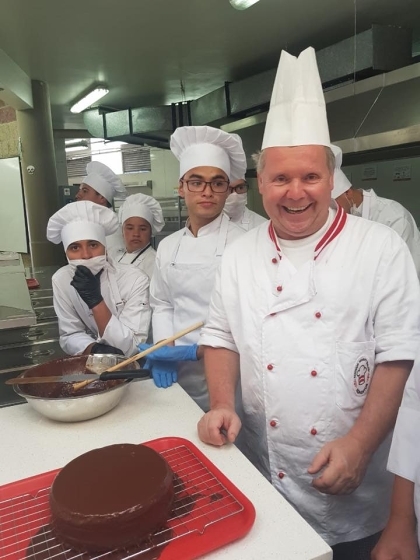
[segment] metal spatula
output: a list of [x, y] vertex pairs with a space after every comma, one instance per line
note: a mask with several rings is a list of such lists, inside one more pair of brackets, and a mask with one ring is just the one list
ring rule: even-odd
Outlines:
[[81, 382], [86, 381], [90, 382], [97, 381], [103, 381], [125, 379], [146, 379], [150, 378], [150, 370], [146, 369], [138, 369], [134, 370], [127, 370], [115, 372], [105, 372], [99, 375], [97, 374], [70, 374], [62, 376], [25, 377], [21, 377], [10, 379], [4, 382], [7, 385], [41, 384], [48, 383], [54, 383]]

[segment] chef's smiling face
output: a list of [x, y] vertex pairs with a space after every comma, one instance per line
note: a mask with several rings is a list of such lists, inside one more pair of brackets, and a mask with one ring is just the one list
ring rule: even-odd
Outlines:
[[123, 225], [123, 235], [126, 248], [128, 253], [144, 248], [150, 243], [151, 235], [151, 226], [144, 218], [138, 217], [131, 217], [126, 220]]
[[95, 240], [82, 240], [71, 243], [66, 250], [66, 255], [69, 260], [82, 259], [86, 260], [96, 256], [105, 255], [105, 248], [102, 244]]
[[306, 146], [268, 148], [264, 150], [262, 166], [258, 174], [259, 190], [262, 196], [265, 210], [272, 221], [275, 231], [280, 238], [292, 240], [308, 237], [318, 231], [326, 223], [333, 185], [333, 158], [329, 164], [325, 146], [310, 145]]
[[[180, 196], [184, 198], [190, 218], [193, 217], [209, 222], [216, 218], [222, 211], [226, 200], [231, 191], [228, 176], [219, 168], [207, 166], [201, 166], [189, 170], [180, 181], [178, 192]], [[194, 192], [196, 188], [198, 191], [203, 180], [207, 182], [202, 192]], [[208, 182], [213, 182], [213, 189], [220, 190], [226, 189], [225, 192], [214, 192]]]

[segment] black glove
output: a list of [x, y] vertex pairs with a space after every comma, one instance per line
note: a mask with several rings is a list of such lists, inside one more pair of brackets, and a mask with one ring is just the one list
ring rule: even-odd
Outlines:
[[75, 289], [86, 304], [91, 309], [103, 301], [100, 285], [100, 277], [102, 270], [95, 276], [86, 266], [78, 265], [75, 272], [73, 279], [70, 283]]
[[94, 343], [90, 351], [90, 354], [115, 354], [124, 355], [124, 354], [120, 349], [106, 344], [98, 343]]

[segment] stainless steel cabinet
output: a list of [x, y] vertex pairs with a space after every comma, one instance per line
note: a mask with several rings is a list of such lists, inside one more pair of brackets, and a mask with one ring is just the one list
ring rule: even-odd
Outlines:
[[1, 360], [1, 352], [2, 348], [12, 345], [26, 345], [35, 342], [40, 342], [44, 340], [57, 340], [59, 337], [58, 324], [55, 320], [48, 322], [42, 322], [30, 327], [11, 329], [0, 331], [0, 362]]

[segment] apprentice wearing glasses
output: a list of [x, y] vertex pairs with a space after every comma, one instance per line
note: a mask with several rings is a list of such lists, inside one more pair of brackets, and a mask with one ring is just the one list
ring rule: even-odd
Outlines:
[[247, 232], [267, 221], [263, 216], [247, 208], [247, 195], [249, 187], [245, 179], [240, 179], [237, 181], [230, 184], [232, 191], [227, 199], [224, 208], [224, 212], [230, 217], [231, 221], [235, 223]]
[[[164, 339], [185, 328], [206, 318], [216, 272], [226, 245], [245, 233], [223, 213], [223, 208], [230, 191], [230, 181], [245, 175], [246, 161], [240, 137], [207, 126], [191, 127], [179, 127], [172, 136], [170, 144], [171, 150], [180, 162], [179, 195], [185, 199], [189, 217], [185, 228], [163, 239], [158, 247], [153, 278], [150, 286], [154, 343]], [[202, 360], [197, 361], [197, 342], [201, 333], [197, 330], [176, 341], [174, 348], [167, 347], [150, 355], [149, 366], [157, 386], [168, 387], [176, 380], [204, 411], [209, 409], [208, 396]], [[146, 345], [139, 345], [142, 350]]]

